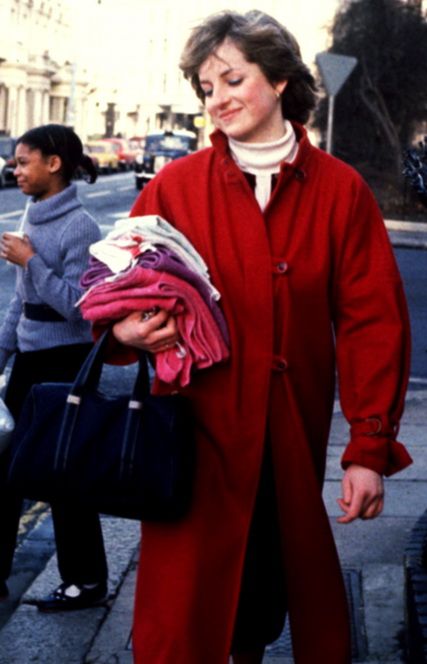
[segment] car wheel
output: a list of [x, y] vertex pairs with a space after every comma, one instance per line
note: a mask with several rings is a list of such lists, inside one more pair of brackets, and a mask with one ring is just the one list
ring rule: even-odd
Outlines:
[[2, 188], [6, 186], [6, 177], [3, 171], [0, 174], [0, 188]]
[[143, 182], [141, 178], [135, 178], [136, 189], [140, 191], [143, 187]]

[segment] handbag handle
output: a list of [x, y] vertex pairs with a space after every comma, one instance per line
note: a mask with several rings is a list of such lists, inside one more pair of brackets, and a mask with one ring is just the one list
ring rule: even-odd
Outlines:
[[[59, 435], [55, 456], [54, 467], [58, 470], [65, 469], [67, 464], [69, 450], [72, 443], [73, 435], [79, 412], [79, 406], [86, 392], [97, 390], [100, 379], [105, 356], [105, 352], [108, 341], [109, 330], [106, 329], [92, 348], [82, 365], [66, 399], [66, 405]], [[150, 385], [146, 354], [142, 352], [139, 355], [139, 368], [128, 404], [129, 411], [140, 410], [145, 396], [149, 394]]]
[[[82, 365], [74, 381], [67, 402], [78, 404], [85, 391], [94, 391], [98, 387], [101, 376], [103, 365], [105, 361], [105, 353], [108, 343], [108, 339], [110, 331], [107, 329], [102, 334], [92, 348]], [[139, 400], [148, 394], [150, 386], [146, 354], [142, 350], [139, 354], [139, 369], [135, 381], [132, 395], [132, 399]]]

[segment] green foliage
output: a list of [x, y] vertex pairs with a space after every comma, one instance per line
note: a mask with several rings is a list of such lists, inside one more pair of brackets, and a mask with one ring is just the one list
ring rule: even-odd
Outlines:
[[[330, 52], [338, 54], [356, 56], [358, 64], [352, 74], [338, 94], [335, 103], [333, 146], [334, 154], [354, 165], [370, 180], [389, 175], [389, 186], [401, 184], [401, 168], [402, 154], [411, 142], [415, 131], [427, 117], [427, 20], [419, 8], [402, 0], [344, 0], [335, 17], [331, 32], [333, 40]], [[322, 99], [314, 117], [314, 125], [325, 133], [327, 116], [327, 99]]]

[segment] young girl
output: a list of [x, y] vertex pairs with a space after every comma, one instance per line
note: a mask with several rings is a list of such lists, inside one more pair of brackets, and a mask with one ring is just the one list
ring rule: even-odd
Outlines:
[[[22, 224], [22, 237], [12, 233], [3, 233], [0, 244], [0, 257], [17, 266], [16, 289], [0, 329], [0, 374], [4, 369], [10, 356], [14, 354], [14, 361], [4, 400], [14, 417], [18, 417], [26, 394], [35, 382], [71, 382], [91, 347], [90, 325], [83, 321], [75, 304], [80, 295], [79, 279], [87, 264], [89, 245], [100, 238], [99, 227], [85, 210], [78, 198], [76, 185], [71, 182], [78, 168], [87, 171], [89, 183], [96, 181], [96, 171], [90, 158], [84, 154], [81, 140], [71, 129], [60, 125], [50, 124], [29, 130], [18, 141], [15, 154], [17, 183], [23, 193], [30, 197]], [[40, 610], [49, 611], [84, 608], [105, 599], [107, 591], [107, 568], [99, 517], [89, 509], [82, 511], [65, 504], [52, 504], [52, 509], [61, 585], [37, 604]], [[8, 458], [7, 450], [0, 458], [0, 599], [8, 597], [6, 581], [11, 569], [23, 499], [11, 493], [5, 486]]]

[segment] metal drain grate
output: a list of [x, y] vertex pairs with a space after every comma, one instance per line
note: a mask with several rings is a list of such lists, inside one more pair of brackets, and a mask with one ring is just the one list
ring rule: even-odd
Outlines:
[[[367, 647], [363, 609], [363, 600], [361, 574], [357, 569], [345, 568], [343, 574], [349, 605], [351, 625], [352, 647], [352, 662], [365, 661], [367, 654]], [[280, 637], [272, 644], [266, 647], [266, 655], [274, 657], [284, 657], [292, 658], [292, 645], [288, 619]], [[131, 635], [130, 636], [125, 650], [132, 650]]]
[[[349, 604], [351, 625], [352, 647], [352, 662], [363, 661], [367, 655], [367, 646], [363, 612], [363, 601], [361, 577], [361, 573], [355, 569], [347, 568], [342, 570]], [[288, 619], [280, 637], [272, 644], [266, 648], [266, 654], [275, 657], [292, 657], [292, 645]]]

